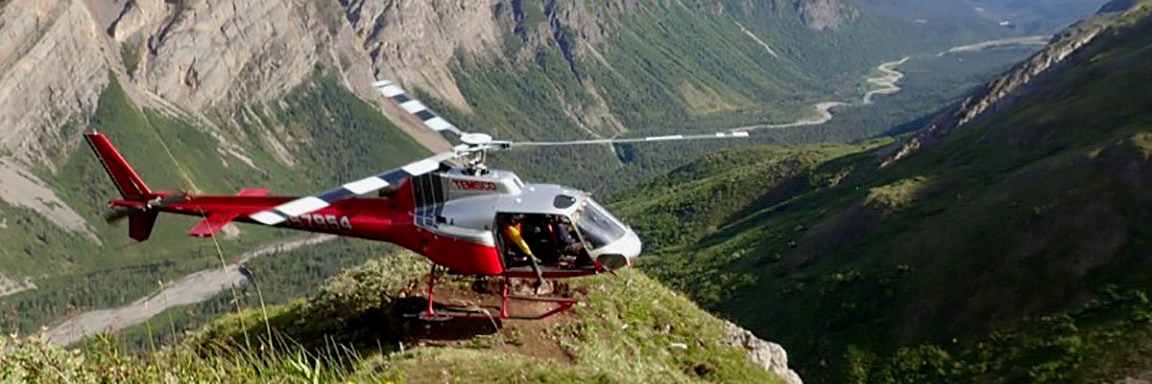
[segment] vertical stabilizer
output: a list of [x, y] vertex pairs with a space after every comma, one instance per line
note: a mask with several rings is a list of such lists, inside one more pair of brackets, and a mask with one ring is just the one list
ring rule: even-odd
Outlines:
[[84, 134], [85, 138], [116, 186], [122, 196], [126, 199], [146, 199], [151, 197], [151, 191], [132, 168], [111, 143], [106, 136], [99, 132], [92, 131]]

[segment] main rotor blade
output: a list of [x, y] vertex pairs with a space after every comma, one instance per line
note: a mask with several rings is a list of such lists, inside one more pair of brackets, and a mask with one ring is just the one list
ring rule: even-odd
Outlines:
[[420, 119], [426, 127], [442, 134], [448, 132], [454, 134], [458, 140], [464, 134], [456, 126], [434, 112], [419, 100], [408, 95], [406, 91], [397, 84], [388, 80], [381, 80], [374, 83], [373, 85], [377, 90], [397, 104], [408, 113]]
[[402, 183], [404, 179], [419, 176], [439, 170], [442, 162], [453, 159], [461, 155], [455, 150], [453, 151], [440, 153], [424, 159], [410, 163], [404, 166], [342, 185], [318, 194], [302, 197], [256, 213], [248, 216], [254, 220], [265, 225], [276, 225], [285, 221], [290, 218], [317, 211], [326, 207], [339, 200], [373, 192], [389, 186]]
[[630, 143], [667, 141], [699, 140], [714, 139], [748, 138], [749, 134], [745, 131], [735, 131], [733, 132], [720, 132], [709, 134], [683, 135], [674, 135], [656, 136], [637, 138], [611, 139], [602, 139], [550, 142], [512, 142], [508, 144], [512, 147], [529, 146], [560, 146], [583, 145]]

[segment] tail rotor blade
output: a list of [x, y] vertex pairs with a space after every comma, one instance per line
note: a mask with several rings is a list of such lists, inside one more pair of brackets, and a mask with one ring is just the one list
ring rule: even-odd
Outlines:
[[155, 204], [149, 204], [149, 207], [160, 207], [168, 205], [177, 202], [185, 200], [188, 198], [188, 194], [182, 191], [172, 195], [162, 198]]
[[107, 223], [112, 224], [117, 223], [127, 217], [132, 213], [140, 209], [121, 207], [115, 207], [104, 214], [104, 219]]
[[189, 195], [185, 192], [181, 191], [157, 200], [150, 201], [141, 206], [130, 207], [122, 206], [114, 207], [104, 214], [105, 221], [110, 224], [119, 222], [133, 213], [147, 210], [152, 208], [163, 207], [181, 201], [186, 200]]

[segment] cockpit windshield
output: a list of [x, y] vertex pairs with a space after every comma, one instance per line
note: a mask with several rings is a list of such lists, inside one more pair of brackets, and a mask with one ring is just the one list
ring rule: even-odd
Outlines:
[[585, 204], [576, 214], [578, 228], [583, 238], [589, 242], [593, 249], [598, 249], [621, 238], [625, 235], [625, 228], [601, 206], [591, 199], [587, 199]]

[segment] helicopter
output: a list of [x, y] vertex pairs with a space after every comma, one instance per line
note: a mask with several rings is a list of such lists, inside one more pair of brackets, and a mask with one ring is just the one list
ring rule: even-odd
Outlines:
[[[388, 79], [372, 84], [377, 91], [432, 130], [459, 143], [443, 152], [308, 196], [272, 196], [268, 188], [242, 188], [233, 195], [213, 195], [171, 190], [153, 190], [144, 182], [104, 133], [92, 130], [83, 135], [121, 195], [109, 201], [105, 220], [112, 224], [127, 218], [129, 238], [147, 242], [160, 212], [203, 218], [186, 233], [198, 237], [212, 237], [230, 222], [244, 223], [388, 242], [420, 254], [432, 262], [427, 279], [427, 305], [418, 316], [427, 320], [490, 317], [505, 319], [541, 319], [572, 308], [575, 298], [509, 294], [510, 279], [559, 279], [613, 272], [629, 265], [642, 253], [642, 243], [637, 233], [593, 199], [589, 192], [557, 184], [526, 183], [510, 170], [488, 168], [485, 163], [490, 152], [534, 146], [596, 145], [706, 139], [747, 138], [748, 131], [733, 131], [704, 134], [551, 142], [516, 142], [497, 140], [484, 133], [464, 132]], [[501, 278], [501, 302], [498, 314], [435, 305], [434, 294], [438, 270], [460, 275]], [[509, 313], [509, 299], [552, 303], [552, 310], [532, 315]], [[509, 239], [507, 227], [516, 225], [520, 239]]]

